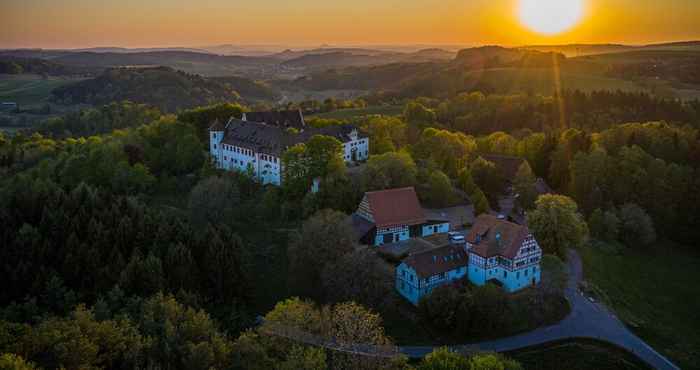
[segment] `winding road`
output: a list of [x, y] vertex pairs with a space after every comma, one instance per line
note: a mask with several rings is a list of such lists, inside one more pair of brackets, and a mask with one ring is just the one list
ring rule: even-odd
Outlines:
[[[554, 325], [537, 329], [533, 331], [518, 335], [495, 340], [459, 346], [452, 346], [453, 350], [485, 351], [504, 352], [564, 339], [579, 338], [592, 338], [608, 342], [624, 348], [633, 353], [652, 367], [658, 369], [680, 369], [662, 355], [657, 352], [629, 330], [625, 326], [611, 311], [601, 304], [589, 301], [578, 289], [579, 284], [583, 277], [582, 263], [580, 257], [576, 251], [570, 249], [568, 257], [568, 264], [570, 275], [565, 294], [571, 306], [571, 312], [566, 318]], [[401, 346], [400, 352], [411, 358], [422, 358], [437, 347], [427, 346]]]

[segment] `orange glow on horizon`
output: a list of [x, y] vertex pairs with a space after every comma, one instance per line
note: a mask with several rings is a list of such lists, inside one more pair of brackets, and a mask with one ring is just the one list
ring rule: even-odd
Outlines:
[[143, 47], [196, 46], [223, 44], [272, 44], [293, 46], [398, 44], [471, 45], [496, 44], [510, 46], [534, 44], [589, 43], [624, 43], [633, 44], [700, 39], [700, 2], [695, 0], [667, 0], [663, 2], [648, 0], [586, 0], [586, 13], [581, 22], [559, 34], [547, 35], [535, 32], [524, 26], [518, 18], [518, 0], [445, 0], [438, 2], [423, 0], [361, 0], [347, 1], [297, 0], [293, 2], [272, 0], [225, 0], [187, 1], [126, 0], [118, 2], [77, 0], [5, 0], [0, 18], [0, 48], [34, 47], [55, 48], [71, 48], [101, 46]]

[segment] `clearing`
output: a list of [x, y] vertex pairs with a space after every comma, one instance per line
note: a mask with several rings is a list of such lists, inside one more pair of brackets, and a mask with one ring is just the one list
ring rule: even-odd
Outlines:
[[584, 265], [585, 278], [595, 285], [594, 290], [601, 290], [601, 299], [612, 308], [623, 322], [636, 334], [654, 348], [669, 358], [682, 368], [700, 368], [700, 300], [698, 296], [699, 290], [697, 283], [700, 279], [700, 257], [696, 251], [670, 242], [657, 242], [653, 247], [636, 249], [597, 244], [580, 250]]
[[0, 74], [0, 101], [6, 101], [19, 103], [23, 109], [28, 106], [37, 105], [46, 103], [51, 95], [51, 91], [55, 88], [80, 81], [80, 79], [72, 78], [68, 78], [50, 77], [44, 78], [38, 75], [29, 74], [13, 75]]

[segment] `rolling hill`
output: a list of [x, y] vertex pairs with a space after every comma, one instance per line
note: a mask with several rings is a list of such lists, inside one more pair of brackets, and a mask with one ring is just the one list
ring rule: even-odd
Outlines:
[[28, 58], [9, 56], [0, 56], [0, 74], [35, 74], [53, 76], [72, 76], [93, 74], [99, 72], [100, 68], [77, 66], [71, 66], [58, 63], [48, 60], [33, 58]]
[[58, 88], [53, 91], [53, 101], [62, 104], [73, 104], [80, 103], [97, 105], [126, 100], [152, 105], [164, 112], [175, 112], [182, 109], [222, 102], [236, 101], [240, 99], [238, 93], [229, 86], [220, 82], [189, 74], [166, 67], [156, 67], [152, 68], [119, 68], [109, 69], [98, 77]]
[[[349, 89], [385, 91], [400, 97], [428, 96], [439, 97], [450, 96], [460, 92], [477, 90], [485, 92], [504, 93], [526, 92], [551, 95], [556, 89], [644, 91], [661, 96], [691, 99], [700, 95], [700, 87], [691, 84], [698, 76], [696, 65], [700, 65], [697, 51], [657, 50], [645, 50], [603, 54], [572, 58], [567, 58], [562, 53], [518, 48], [511, 49], [495, 46], [462, 49], [453, 60], [444, 62], [418, 63], [413, 64], [397, 63], [384, 65], [329, 69], [313, 73], [294, 82], [298, 86], [313, 90]], [[654, 72], [664, 71], [656, 75], [643, 69], [645, 63], [656, 61]], [[632, 65], [641, 67], [637, 69], [627, 67]], [[664, 64], [659, 64], [658, 60], [663, 60]], [[627, 73], [615, 73], [619, 70]], [[687, 82], [680, 85], [675, 82]]]
[[626, 52], [637, 51], [700, 51], [700, 41], [686, 41], [682, 42], [661, 43], [644, 45], [601, 44], [577, 44], [555, 45], [535, 45], [523, 46], [520, 49], [562, 53], [568, 57], [572, 57]]

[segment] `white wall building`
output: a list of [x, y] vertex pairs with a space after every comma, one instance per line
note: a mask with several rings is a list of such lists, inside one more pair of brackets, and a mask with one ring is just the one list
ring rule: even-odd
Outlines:
[[480, 215], [467, 236], [464, 247], [451, 245], [408, 256], [396, 269], [396, 288], [400, 294], [416, 306], [421, 298], [431, 293], [435, 288], [467, 276], [472, 283], [479, 286], [489, 283], [499, 284], [507, 292], [514, 292], [539, 283], [541, 278], [540, 263], [542, 252], [538, 244], [526, 226], [515, 224], [490, 215]]
[[297, 120], [289, 119], [293, 114], [282, 115], [285, 119], [272, 120], [286, 112], [254, 112], [245, 114], [245, 118], [255, 117], [271, 120], [272, 124], [232, 118], [224, 125], [217, 121], [209, 128], [210, 138], [210, 152], [215, 162], [217, 168], [232, 171], [248, 171], [264, 184], [280, 185], [282, 181], [282, 156], [289, 147], [307, 141], [316, 135], [324, 135], [336, 138], [343, 144], [343, 157], [346, 162], [365, 161], [369, 155], [369, 139], [358, 132], [357, 128], [349, 125], [331, 126], [323, 128], [307, 128], [299, 111]]
[[360, 235], [360, 241], [366, 244], [375, 246], [407, 240], [414, 237], [421, 237], [448, 232], [450, 228], [449, 222], [444, 220], [428, 220], [413, 187], [366, 192], [353, 218], [353, 224]]

